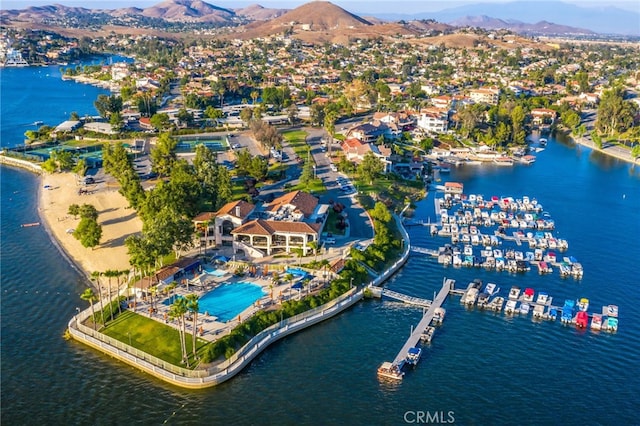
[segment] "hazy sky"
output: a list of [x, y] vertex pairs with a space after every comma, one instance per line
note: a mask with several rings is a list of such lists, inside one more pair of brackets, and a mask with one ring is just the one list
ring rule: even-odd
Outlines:
[[[407, 14], [440, 10], [468, 4], [487, 2], [491, 3], [510, 2], [514, 0], [481, 0], [477, 1], [459, 0], [354, 0], [332, 0], [332, 3], [336, 4], [353, 13], [374, 13], [379, 12]], [[56, 4], [63, 4], [69, 6], [79, 6], [89, 8], [97, 8], [112, 9], [129, 6], [148, 7], [162, 2], [164, 0], [112, 0], [108, 1], [102, 0], [0, 0], [0, 9], [23, 9], [30, 6], [38, 6]], [[227, 8], [240, 8], [252, 4], [259, 4], [265, 7], [276, 8], [294, 8], [307, 2], [310, 0], [203, 0], [212, 5]], [[586, 7], [591, 6], [616, 6], [627, 10], [640, 11], [640, 2], [636, 0], [563, 0], [567, 3], [571, 3]]]

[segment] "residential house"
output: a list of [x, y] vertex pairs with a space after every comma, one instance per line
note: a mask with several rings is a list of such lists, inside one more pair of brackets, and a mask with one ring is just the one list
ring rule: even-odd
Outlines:
[[448, 115], [447, 110], [435, 108], [430, 108], [421, 110], [418, 116], [417, 123], [417, 127], [428, 133], [445, 133], [448, 129]]
[[469, 96], [474, 102], [479, 103], [483, 103], [491, 105], [497, 105], [498, 103], [500, 92], [500, 88], [490, 87], [488, 88], [484, 88], [474, 89], [469, 92]]
[[359, 139], [362, 142], [367, 143], [376, 141], [380, 136], [384, 136], [388, 131], [387, 127], [383, 122], [378, 121], [370, 123], [366, 123], [353, 127], [348, 131], [346, 136]]
[[532, 122], [534, 125], [553, 124], [557, 118], [557, 114], [554, 110], [546, 108], [535, 108], [531, 110], [530, 114], [532, 118]]

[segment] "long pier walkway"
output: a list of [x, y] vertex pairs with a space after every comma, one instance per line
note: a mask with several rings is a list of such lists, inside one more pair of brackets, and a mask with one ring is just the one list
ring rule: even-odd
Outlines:
[[432, 301], [425, 299], [410, 296], [400, 293], [384, 288], [383, 287], [381, 294], [393, 299], [401, 301], [406, 303], [424, 307], [431, 307]]
[[431, 322], [434, 316], [436, 309], [442, 306], [442, 305], [448, 296], [456, 281], [452, 279], [446, 279], [443, 283], [442, 287], [431, 304], [419, 323], [415, 328], [413, 332], [407, 340], [405, 344], [393, 361], [393, 365], [396, 365], [401, 368], [407, 355], [408, 350], [417, 345], [423, 332]]

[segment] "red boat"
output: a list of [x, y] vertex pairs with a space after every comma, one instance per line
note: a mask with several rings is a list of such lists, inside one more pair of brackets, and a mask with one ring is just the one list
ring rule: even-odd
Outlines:
[[583, 311], [579, 311], [576, 316], [576, 327], [581, 328], [587, 328], [589, 319], [588, 314], [587, 312]]

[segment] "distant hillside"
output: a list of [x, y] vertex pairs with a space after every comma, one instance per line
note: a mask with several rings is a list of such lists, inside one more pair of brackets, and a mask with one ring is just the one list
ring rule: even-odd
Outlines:
[[451, 25], [462, 27], [477, 27], [491, 30], [498, 29], [505, 29], [522, 34], [541, 35], [575, 35], [594, 34], [592, 30], [561, 25], [545, 21], [541, 21], [537, 23], [533, 24], [522, 22], [515, 20], [505, 20], [491, 17], [484, 15], [479, 16], [467, 16], [450, 22]]
[[338, 6], [326, 1], [313, 1], [289, 11], [283, 15], [269, 22], [270, 26], [285, 26], [293, 22], [303, 25], [307, 25], [313, 30], [317, 31], [341, 28], [346, 28], [373, 25], [364, 19], [345, 10]]
[[640, 13], [611, 6], [603, 7], [590, 7], [586, 1], [580, 6], [557, 1], [543, 0], [539, 1], [517, 1], [506, 3], [493, 3], [489, 2], [464, 5], [433, 12], [420, 12], [420, 6], [416, 5], [416, 14], [399, 14], [391, 12], [377, 15], [383, 18], [393, 20], [430, 19], [450, 23], [467, 16], [487, 16], [507, 21], [512, 20], [523, 22], [552, 22], [573, 27], [588, 29], [597, 33], [608, 34], [640, 35]]
[[244, 8], [235, 10], [236, 15], [241, 16], [251, 21], [267, 21], [278, 17], [288, 12], [290, 9], [280, 9], [266, 8], [258, 4], [254, 4]]
[[142, 15], [149, 17], [163, 19], [169, 21], [189, 21], [212, 22], [226, 22], [235, 17], [235, 12], [212, 5], [199, 0], [168, 0], [148, 8], [143, 9]]

